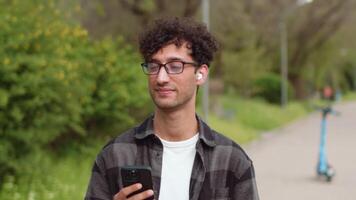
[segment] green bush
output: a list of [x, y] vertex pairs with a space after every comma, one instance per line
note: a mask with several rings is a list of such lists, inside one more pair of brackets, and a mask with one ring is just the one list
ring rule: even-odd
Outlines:
[[[90, 142], [85, 145], [77, 146], [77, 148], [73, 149], [68, 148], [69, 153], [65, 156], [57, 157], [59, 156], [48, 151], [36, 151], [29, 156], [19, 161], [19, 165], [23, 165], [19, 170], [19, 177], [7, 176], [0, 191], [0, 200], [22, 200], [26, 199], [45, 200], [72, 200], [83, 199], [88, 183], [93, 162], [93, 159], [98, 152], [102, 147], [104, 141], [100, 140]], [[30, 169], [29, 165], [32, 166]]]
[[222, 66], [216, 66], [218, 67], [222, 67], [221, 71], [223, 72], [223, 79], [226, 86], [232, 88], [236, 93], [245, 97], [251, 97], [253, 94], [254, 81], [259, 77], [264, 74], [268, 72], [270, 65], [268, 61], [263, 57], [263, 49], [256, 47], [253, 42], [252, 44], [240, 51], [233, 51], [225, 50], [222, 54]]
[[139, 62], [138, 56], [134, 53], [132, 48], [124, 45], [122, 39], [119, 39], [114, 43], [119, 45], [113, 45], [113, 40], [107, 39], [95, 44], [96, 53], [91, 72], [92, 80], [94, 80], [94, 88], [92, 88], [90, 102], [86, 107], [84, 117], [88, 131], [93, 131], [99, 132], [103, 131], [107, 134], [111, 135], [123, 130], [136, 123], [138, 118], [143, 118], [149, 111], [147, 107], [149, 100], [149, 96], [147, 95], [146, 78], [138, 64]]
[[[271, 103], [275, 103], [276, 104], [280, 103], [281, 93], [281, 80], [280, 76], [272, 73], [266, 73], [255, 81], [254, 84], [254, 95], [258, 97], [260, 97]], [[289, 83], [288, 84], [288, 98], [293, 98], [294, 94], [294, 93], [293, 89]]]
[[120, 39], [116, 40], [108, 39], [101, 41], [94, 41], [90, 40], [85, 30], [79, 26], [67, 23], [63, 18], [63, 13], [56, 8], [55, 1], [32, 1], [0, 0], [0, 139], [0, 179], [9, 173], [15, 173], [18, 166], [17, 160], [21, 159], [34, 150], [56, 142], [62, 137], [84, 136], [88, 133], [94, 133], [100, 135], [116, 133], [126, 128], [146, 111], [145, 106], [148, 101], [144, 78], [138, 65], [138, 56]]

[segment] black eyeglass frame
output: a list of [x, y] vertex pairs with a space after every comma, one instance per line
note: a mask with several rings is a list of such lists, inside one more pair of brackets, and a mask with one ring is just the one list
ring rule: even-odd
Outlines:
[[[195, 67], [198, 67], [199, 65], [199, 64], [192, 62], [187, 62], [179, 60], [173, 60], [163, 64], [157, 62], [141, 63], [141, 65], [143, 72], [147, 75], [157, 75], [160, 71], [163, 66], [164, 68], [168, 75], [169, 74], [180, 74], [184, 71], [185, 65], [189, 64]], [[169, 72], [168, 67], [167, 69], [166, 65], [169, 64], [174, 62], [178, 62], [182, 63], [182, 70], [180, 72], [176, 73]], [[144, 69], [148, 69], [148, 64], [150, 64], [151, 63], [158, 64], [159, 66], [159, 67], [156, 73], [149, 73], [147, 72], [149, 71]]]

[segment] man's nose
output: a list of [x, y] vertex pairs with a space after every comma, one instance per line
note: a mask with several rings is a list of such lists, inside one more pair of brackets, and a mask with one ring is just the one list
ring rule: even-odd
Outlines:
[[165, 67], [162, 66], [159, 71], [158, 75], [157, 76], [157, 82], [159, 83], [163, 83], [168, 82], [169, 78], [169, 75], [166, 70]]

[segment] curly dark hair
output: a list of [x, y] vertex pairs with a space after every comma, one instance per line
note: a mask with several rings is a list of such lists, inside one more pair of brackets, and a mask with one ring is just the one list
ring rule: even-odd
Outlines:
[[215, 38], [208, 32], [207, 27], [203, 24], [192, 20], [188, 18], [179, 18], [175, 18], [163, 19], [156, 20], [152, 26], [150, 27], [140, 35], [139, 42], [140, 51], [145, 61], [150, 61], [152, 57], [157, 51], [165, 46], [170, 44], [174, 44], [179, 47], [185, 42], [188, 42], [188, 48], [192, 49], [191, 56], [199, 65], [206, 64], [209, 66], [209, 64], [213, 59], [213, 54], [218, 50], [218, 44]]

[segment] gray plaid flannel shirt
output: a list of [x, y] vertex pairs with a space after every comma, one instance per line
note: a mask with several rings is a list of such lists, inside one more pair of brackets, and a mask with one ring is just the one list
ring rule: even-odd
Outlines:
[[[199, 139], [196, 145], [196, 154], [191, 175], [189, 193], [190, 200], [216, 200], [220, 199], [249, 200], [259, 200], [256, 184], [254, 169], [252, 162], [240, 146], [229, 139], [213, 130], [197, 116], [199, 127]], [[156, 200], [159, 197], [163, 149], [162, 142], [155, 135], [153, 129], [153, 115], [147, 119], [139, 126], [129, 130], [114, 139], [106, 145], [97, 157], [93, 167], [90, 181], [86, 195], [84, 200], [112, 200], [113, 197], [122, 187], [120, 172], [119, 168], [128, 165], [141, 165], [150, 166], [152, 170], [153, 188]]]

